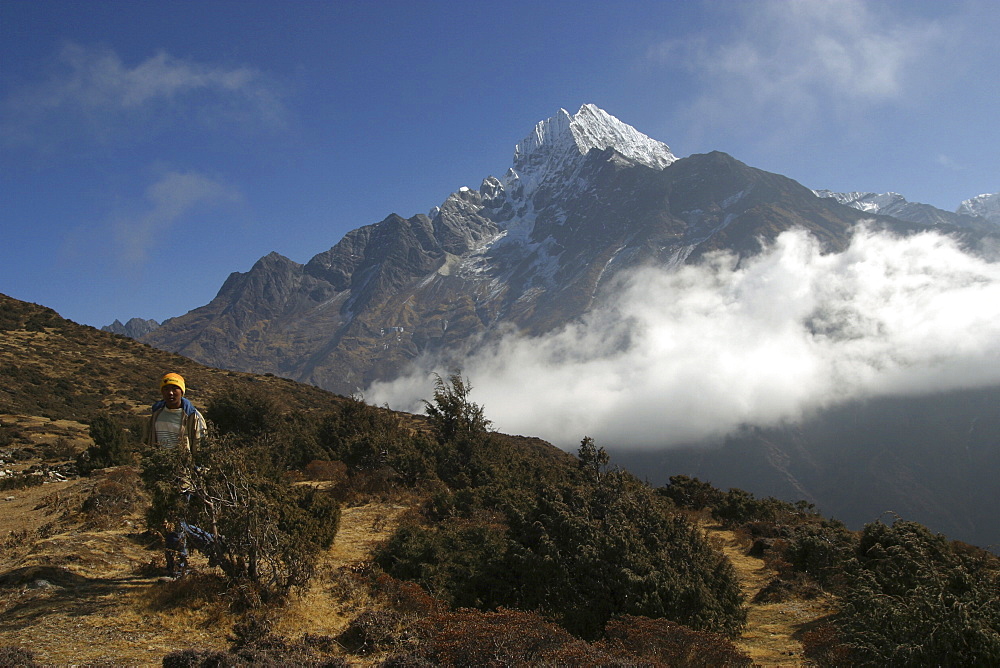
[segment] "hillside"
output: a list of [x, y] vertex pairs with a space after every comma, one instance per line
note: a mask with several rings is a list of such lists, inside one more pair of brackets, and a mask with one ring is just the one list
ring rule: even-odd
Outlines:
[[263, 374], [247, 374], [213, 369], [179, 355], [153, 348], [126, 337], [101, 331], [66, 320], [50, 309], [20, 301], [0, 293], [0, 369], [7, 380], [0, 389], [0, 412], [31, 415], [84, 422], [101, 410], [125, 414], [144, 410], [159, 397], [158, 380], [169, 369], [185, 376], [191, 398], [202, 405], [233, 382], [250, 382], [304, 410], [317, 410], [334, 405], [341, 399], [335, 395], [314, 387]]
[[[727, 493], [682, 476], [655, 490], [609, 465], [606, 453], [585, 439], [576, 458], [536, 439], [494, 434], [452, 380], [429, 391], [439, 412], [423, 417], [400, 415], [282, 379], [211, 369], [118, 336], [69, 323], [50, 310], [2, 296], [0, 362], [8, 380], [0, 397], [0, 451], [7, 470], [0, 529], [0, 663], [120, 665], [620, 665], [836, 665], [845, 655], [837, 641], [861, 615], [866, 595], [837, 574], [873, 568], [863, 560], [879, 545], [904, 539], [905, 550], [893, 549], [931, 582], [916, 578], [906, 599], [956, 601], [976, 632], [957, 627], [973, 656], [1000, 657], [981, 630], [997, 624], [998, 561], [970, 546], [949, 543], [905, 522], [851, 532], [808, 508], [731, 490]], [[336, 537], [306, 555], [312, 570], [300, 584], [286, 590], [250, 580], [235, 580], [194, 551], [187, 577], [163, 579], [162, 541], [146, 523], [159, 500], [134, 463], [96, 470], [87, 478], [74, 475], [76, 455], [95, 444], [87, 427], [99, 415], [117, 415], [124, 425], [149, 401], [151, 381], [166, 367], [190, 377], [190, 395], [220, 420], [237, 399], [274, 398], [275, 409], [250, 402], [275, 434], [266, 444], [261, 461], [242, 461], [255, 476], [271, 456], [281, 463], [275, 489], [329, 497], [339, 503]], [[913, 651], [906, 641], [922, 637], [923, 612], [897, 639], [893, 651]], [[954, 628], [953, 608], [933, 609], [931, 623]], [[283, 515], [291, 509], [285, 497], [261, 497]], [[953, 652], [947, 632], [933, 652]], [[309, 524], [300, 520], [282, 530], [303, 532]], [[314, 452], [328, 460], [307, 462]]]
[[679, 472], [710, 481], [722, 488], [737, 487], [787, 500], [804, 499], [816, 504], [825, 513], [857, 529], [889, 512], [913, 520], [958, 539], [1000, 552], [1000, 516], [994, 510], [1000, 499], [993, 472], [1000, 468], [1000, 450], [997, 446], [1000, 423], [1000, 387], [996, 386], [911, 397], [890, 397], [853, 401], [817, 412], [792, 425], [743, 429], [717, 442], [652, 451], [623, 450], [612, 453], [621, 465], [644, 476], [656, 486]]
[[[124, 416], [145, 411], [161, 369], [175, 369], [187, 377], [191, 398], [206, 404], [235, 384], [259, 386], [293, 409], [321, 412], [346, 401], [319, 389], [273, 377], [216, 370], [124, 338], [68, 322], [49, 309], [2, 296], [0, 362], [9, 380], [0, 396], [3, 454], [13, 473], [42, 472], [45, 483], [5, 491], [5, 511], [0, 518], [0, 597], [4, 621], [0, 628], [0, 647], [22, 647], [25, 631], [30, 627], [39, 640], [29, 647], [41, 664], [91, 662], [113, 665], [148, 665], [175, 651], [221, 652], [230, 646], [240, 614], [229, 609], [232, 602], [202, 556], [193, 557], [194, 576], [187, 583], [161, 581], [162, 561], [155, 536], [143, 530], [145, 500], [135, 467], [111, 468], [81, 479], [72, 474], [72, 459], [93, 443], [86, 424], [97, 414], [110, 412]], [[354, 572], [369, 568], [375, 546], [394, 531], [401, 514], [421, 499], [412, 489], [382, 489], [375, 496], [363, 495], [344, 508], [336, 541], [320, 558], [312, 585], [292, 598], [271, 619], [275, 629], [287, 637], [339, 637], [358, 616], [388, 606], [385, 596]], [[525, 456], [545, 466], [562, 467], [576, 459], [534, 438], [507, 437]], [[349, 660], [352, 665], [376, 664], [379, 653]], [[416, 431], [424, 427], [416, 416], [405, 416]]]

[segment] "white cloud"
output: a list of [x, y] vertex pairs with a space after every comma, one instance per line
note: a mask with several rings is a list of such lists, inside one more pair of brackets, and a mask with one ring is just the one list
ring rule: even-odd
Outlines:
[[[1000, 264], [965, 255], [950, 239], [930, 232], [902, 239], [861, 231], [844, 253], [822, 255], [816, 242], [802, 232], [785, 232], [768, 252], [736, 268], [732, 257], [719, 254], [701, 266], [687, 266], [673, 273], [651, 268], [632, 275], [622, 284], [614, 305], [593, 312], [580, 322], [543, 338], [506, 337], [498, 344], [463, 361], [463, 371], [474, 387], [472, 395], [502, 432], [537, 435], [568, 448], [586, 434], [612, 445], [659, 446], [719, 436], [746, 424], [767, 425], [796, 420], [818, 408], [851, 399], [882, 395], [923, 393], [1000, 383]], [[426, 372], [391, 383], [373, 385], [366, 393], [367, 400], [417, 412], [432, 388]]]
[[250, 119], [269, 124], [280, 124], [284, 111], [277, 91], [261, 72], [250, 68], [212, 65], [176, 58], [162, 51], [130, 67], [116, 52], [106, 48], [89, 48], [76, 44], [67, 44], [62, 50], [47, 79], [13, 91], [3, 101], [5, 136], [8, 142], [42, 142], [64, 123], [72, 127], [83, 123], [88, 136], [104, 137], [140, 120], [145, 123], [159, 115], [178, 114], [188, 122], [204, 123], [206, 119]]
[[962, 171], [963, 167], [948, 155], [944, 154], [938, 154], [936, 161], [939, 165], [951, 171]]
[[820, 117], [829, 118], [830, 113], [855, 121], [875, 107], [913, 95], [913, 82], [947, 42], [947, 31], [937, 21], [907, 16], [893, 5], [860, 0], [765, 0], [759, 2], [715, 4], [711, 7], [731, 13], [732, 31], [698, 35], [661, 43], [649, 52], [652, 59], [691, 71], [701, 89], [690, 108], [687, 121], [709, 127], [744, 127], [757, 131], [761, 123], [798, 136], [808, 131]]
[[161, 175], [158, 180], [147, 188], [142, 205], [134, 212], [116, 217], [111, 223], [115, 249], [121, 264], [130, 267], [140, 267], [145, 264], [149, 252], [159, 235], [169, 235], [178, 221], [195, 210], [226, 203], [239, 202], [242, 198], [239, 192], [204, 175], [193, 172], [168, 172]]

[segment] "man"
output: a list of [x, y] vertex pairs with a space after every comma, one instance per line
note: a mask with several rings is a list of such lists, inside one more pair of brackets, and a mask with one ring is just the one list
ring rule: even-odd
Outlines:
[[[153, 404], [152, 413], [146, 426], [145, 443], [150, 446], [173, 450], [178, 448], [190, 457], [205, 434], [206, 424], [203, 416], [185, 396], [186, 386], [184, 378], [176, 373], [166, 373], [160, 381], [161, 400]], [[172, 577], [180, 577], [186, 572], [188, 554], [185, 535], [178, 523], [174, 522], [164, 530], [167, 572]], [[190, 485], [182, 479], [180, 492], [184, 494], [190, 493]]]
[[206, 427], [204, 417], [185, 396], [186, 385], [183, 377], [176, 373], [167, 373], [161, 378], [160, 387], [162, 400], [153, 404], [152, 411], [146, 430], [146, 444], [171, 449], [179, 447], [190, 454], [205, 433]]

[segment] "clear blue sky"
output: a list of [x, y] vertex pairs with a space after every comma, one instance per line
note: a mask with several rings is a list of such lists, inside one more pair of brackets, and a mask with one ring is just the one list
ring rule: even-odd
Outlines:
[[347, 231], [397, 213], [406, 217], [429, 210], [461, 186], [477, 187], [485, 175], [501, 175], [511, 163], [514, 146], [541, 120], [591, 102], [671, 147], [677, 157], [720, 149], [755, 167], [785, 174], [812, 188], [899, 192], [907, 198], [953, 211], [965, 198], [1000, 190], [1000, 54], [996, 43], [1000, 22], [996, 0], [906, 2], [766, 1], [759, 2], [573, 1], [480, 3], [391, 1], [110, 1], [0, 0], [0, 293], [42, 304], [79, 323], [100, 326], [132, 317], [167, 319], [209, 302], [230, 272], [246, 270], [272, 250], [301, 263], [334, 245]]

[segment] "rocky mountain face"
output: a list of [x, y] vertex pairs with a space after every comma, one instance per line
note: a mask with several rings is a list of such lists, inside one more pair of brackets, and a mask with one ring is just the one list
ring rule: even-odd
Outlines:
[[843, 249], [854, 224], [872, 216], [816, 194], [786, 177], [755, 169], [719, 152], [678, 159], [663, 145], [590, 104], [574, 115], [563, 111], [538, 125], [516, 148], [513, 166], [502, 178], [487, 177], [478, 190], [462, 188], [430, 212], [405, 219], [396, 215], [348, 233], [338, 244], [301, 265], [274, 253], [259, 260], [249, 272], [232, 274], [211, 303], [165, 323], [141, 340], [221, 368], [273, 373], [345, 394], [361, 390], [374, 381], [395, 378], [423, 354], [460, 356], [508, 327], [529, 335], [547, 332], [579, 317], [606, 294], [617, 273], [644, 264], [671, 266], [699, 260], [706, 252], [725, 249], [741, 255], [753, 254], [785, 229], [806, 228], [830, 250]]

